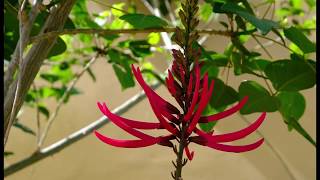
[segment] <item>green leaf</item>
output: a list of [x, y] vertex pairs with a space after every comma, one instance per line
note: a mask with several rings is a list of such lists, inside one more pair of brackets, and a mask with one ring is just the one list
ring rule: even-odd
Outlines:
[[278, 110], [280, 106], [280, 101], [275, 97], [270, 95], [270, 93], [263, 87], [257, 83], [253, 81], [245, 81], [240, 84], [239, 89], [239, 95], [241, 100], [243, 97], [248, 96], [248, 101], [240, 111], [241, 114], [250, 114], [256, 112], [273, 112]]
[[199, 19], [204, 21], [207, 22], [211, 16], [213, 11], [212, 6], [208, 3], [203, 3], [205, 4], [200, 4], [199, 9]]
[[[281, 101], [281, 105], [279, 109], [279, 111], [283, 117], [286, 122], [289, 122], [290, 119], [294, 119], [298, 121], [304, 113], [306, 105], [305, 99], [304, 99], [303, 95], [298, 92], [282, 92], [277, 95], [277, 98]], [[290, 123], [288, 123], [289, 132], [292, 128], [292, 127]]]
[[61, 54], [65, 52], [67, 48], [67, 46], [63, 39], [59, 37], [58, 36], [57, 40], [50, 51], [48, 55], [48, 57], [56, 56], [57, 55]]
[[50, 113], [46, 106], [42, 105], [38, 105], [38, 107], [37, 107], [40, 113], [41, 113], [48, 119], [50, 115]]
[[232, 87], [225, 84], [224, 83], [224, 82], [217, 78], [210, 78], [209, 76], [210, 81], [213, 80], [214, 80], [214, 87], [212, 95], [209, 103], [213, 108], [218, 109], [224, 107], [233, 103], [237, 101], [239, 98], [238, 92], [233, 89]]
[[77, 0], [71, 11], [70, 16], [74, 24], [77, 28], [100, 28], [100, 26], [92, 20], [88, 12], [86, 2], [88, 1], [84, 0]]
[[151, 55], [151, 49], [150, 51], [151, 45], [145, 40], [139, 40], [135, 41], [130, 41], [129, 44], [129, 48], [136, 57], [144, 57], [150, 55]]
[[163, 27], [167, 26], [167, 22], [164, 20], [156, 16], [151, 15], [137, 14], [127, 14], [122, 16], [121, 15], [120, 19], [125, 21], [132, 25], [135, 28], [139, 29], [156, 28]]
[[292, 26], [292, 27], [285, 29], [284, 30], [284, 34], [289, 40], [295, 44], [305, 53], [311, 53], [316, 51], [316, 47], [315, 43], [311, 42], [304, 34], [301, 30], [298, 29]]
[[152, 45], [155, 45], [159, 43], [160, 39], [160, 34], [158, 33], [153, 32], [149, 34], [148, 37], [148, 43]]
[[44, 99], [44, 98], [53, 97], [57, 95], [57, 91], [54, 89], [50, 87], [43, 87], [39, 89], [39, 91], [40, 97]]
[[36, 135], [34, 131], [30, 128], [18, 122], [16, 122], [12, 125], [15, 127], [19, 129], [28, 134], [34, 135], [35, 136]]
[[43, 73], [39, 75], [41, 76], [40, 77], [47, 81], [51, 83], [53, 83], [59, 80], [61, 78], [59, 76], [55, 74]]
[[14, 153], [10, 151], [4, 151], [4, 157], [7, 157], [13, 155]]
[[291, 117], [288, 121], [288, 122], [293, 128], [294, 129], [306, 139], [313, 145], [316, 147], [316, 143], [312, 138], [307, 132], [299, 123], [297, 120]]
[[248, 10], [240, 6], [233, 2], [226, 2], [221, 8], [221, 10], [231, 13], [234, 13], [240, 16], [245, 19], [260, 30], [263, 35], [267, 34], [268, 32], [274, 28], [277, 28], [279, 25], [275, 22], [271, 20], [265, 19], [260, 19], [255, 16], [249, 12], [248, 11]]
[[279, 60], [271, 63], [265, 68], [265, 73], [272, 83], [274, 88], [279, 91], [297, 91], [310, 88], [314, 86], [316, 82], [316, 72], [314, 71], [315, 67], [315, 65], [314, 61], [303, 61], [283, 60]]
[[126, 70], [124, 70], [119, 66], [115, 64], [112, 65], [112, 66], [118, 79], [120, 82], [122, 89], [122, 90], [126, 89], [130, 87], [134, 87], [135, 84], [131, 74], [130, 71]]
[[90, 67], [88, 68], [87, 68], [86, 72], [87, 72], [93, 81], [96, 82], [96, 78], [93, 72]]

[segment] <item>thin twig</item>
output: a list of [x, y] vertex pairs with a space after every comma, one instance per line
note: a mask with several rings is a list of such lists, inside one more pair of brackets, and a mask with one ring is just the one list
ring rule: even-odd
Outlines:
[[269, 58], [273, 59], [272, 55], [270, 53], [264, 46], [255, 36], [256, 35], [252, 35], [252, 36], [254, 39], [260, 46], [265, 52], [269, 57]]
[[47, 124], [46, 125], [38, 143], [38, 147], [40, 147], [43, 145], [44, 141], [45, 140], [49, 130], [53, 123], [63, 103], [68, 96], [71, 91], [76, 84], [80, 78], [94, 62], [98, 59], [99, 55], [98, 52], [86, 65], [74, 78], [63, 95], [60, 99], [58, 103], [54, 112], [50, 117]]
[[[170, 33], [175, 31], [175, 28], [150, 28], [146, 29], [66, 29], [59, 31], [52, 31], [39, 35], [30, 38], [29, 44], [30, 43], [34, 43], [40, 41], [40, 40], [57, 36], [65, 35], [86, 34], [97, 34], [101, 35], [112, 34], [131, 34], [142, 33], [161, 32], [165, 32]], [[217, 35], [226, 36], [231, 36], [232, 34], [228, 31], [217, 30], [211, 29], [204, 29], [196, 31], [201, 34]]]
[[[273, 153], [278, 159], [287, 172], [290, 177], [290, 179], [295, 180], [296, 180], [296, 179], [293, 173], [288, 166], [285, 161], [281, 156], [277, 150], [275, 148], [269, 141], [261, 132], [262, 131], [257, 130], [254, 132], [262, 138], [264, 138], [264, 142], [270, 149]], [[242, 114], [238, 113], [238, 114], [242, 120], [248, 124], [248, 125], [252, 125], [251, 124]]]
[[279, 42], [278, 41], [268, 37], [257, 34], [251, 34], [257, 37], [269, 40], [287, 49], [292, 52], [294, 52], [294, 51], [285, 45]]
[[[106, 124], [110, 122], [106, 116], [102, 116], [97, 120], [81, 129], [54, 143], [38, 151], [26, 158], [4, 168], [4, 175], [5, 177], [23, 169], [45, 158], [53, 155], [59, 152], [65, 148], [77, 142], [87, 136], [92, 134], [93, 131], [98, 129], [102, 127]], [[146, 97], [143, 90], [132, 97], [116, 108], [112, 112], [115, 114], [120, 115], [126, 112], [140, 102]], [[152, 89], [156, 89], [160, 87], [160, 83], [158, 82], [151, 86]]]
[[94, 0], [90, 0], [92, 1], [103, 6], [108, 7], [108, 8], [117, 10], [122, 12], [126, 14], [129, 14], [129, 12], [125, 11], [125, 10], [114, 7], [111, 5], [103, 3], [105, 2]]

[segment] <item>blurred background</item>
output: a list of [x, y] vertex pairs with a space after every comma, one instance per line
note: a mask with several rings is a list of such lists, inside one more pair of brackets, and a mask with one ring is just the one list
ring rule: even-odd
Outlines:
[[[197, 179], [202, 180], [228, 180], [232, 179], [243, 180], [291, 180], [289, 173], [274, 152], [278, 152], [281, 157], [297, 180], [314, 180], [316, 176], [316, 148], [295, 131], [288, 132], [287, 127], [284, 123], [280, 114], [276, 112], [267, 114], [267, 118], [259, 129], [271, 145], [264, 143], [261, 147], [254, 151], [238, 154], [222, 152], [192, 144], [190, 148], [195, 152], [195, 158], [183, 168], [183, 175], [185, 180]], [[170, 179], [170, 173], [173, 169], [171, 162], [175, 157], [171, 149], [161, 146], [154, 146], [138, 149], [127, 149], [117, 148], [104, 144], [92, 134], [87, 137], [56, 154], [46, 158], [4, 179], [9, 180], [58, 180], [67, 180], [71, 179], [82, 180], [95, 179], [93, 180], [112, 179], [123, 180], [134, 179], [147, 180]], [[142, 90], [139, 86], [122, 91], [111, 65], [102, 56], [91, 68], [95, 72], [97, 81], [93, 82], [87, 73], [79, 81], [76, 87], [81, 90], [82, 94], [77, 96], [72, 96], [67, 104], [62, 107], [51, 129], [45, 142], [44, 147], [53, 143], [93, 122], [102, 116], [96, 105], [96, 101], [106, 101], [110, 109], [114, 109], [131, 97]], [[14, 150], [15, 154], [5, 159], [5, 166], [20, 160], [34, 152], [37, 143], [33, 136], [27, 136], [17, 128], [12, 128], [7, 145], [7, 150]], [[300, 121], [305, 130], [315, 139], [316, 133], [316, 96], [315, 87], [301, 92], [306, 99], [306, 110]], [[156, 118], [152, 111], [148, 101], [145, 99], [122, 115], [123, 117], [155, 122]], [[218, 133], [226, 133], [241, 129], [247, 126], [240, 114], [235, 114], [218, 123], [214, 130]], [[218, 52], [222, 52], [229, 42], [229, 38], [212, 35], [202, 45], [208, 49]], [[148, 58], [160, 73], [167, 68], [167, 62], [171, 61], [167, 53], [156, 52], [152, 57]], [[98, 131], [103, 134], [121, 139], [131, 137], [110, 122]], [[35, 111], [26, 105], [23, 109], [23, 123], [31, 128], [36, 130]], [[248, 75], [241, 75], [236, 77], [230, 72], [228, 84], [237, 89], [243, 80], [255, 80], [263, 84], [263, 81]], [[268, 47], [274, 59], [281, 59], [289, 57], [289, 53], [279, 46], [273, 45]], [[103, 5], [87, 0], [88, 9], [92, 12], [99, 12], [105, 9]], [[255, 133], [234, 144], [243, 144], [255, 141], [260, 137]], [[205, 26], [209, 28], [221, 29], [217, 19], [205, 25], [200, 25], [199, 29]], [[165, 87], [161, 86], [157, 91], [160, 95], [173, 101]], [[137, 1], [137, 11], [146, 14], [150, 14], [146, 7]], [[258, 118], [259, 113], [243, 116], [251, 122]], [[54, 101], [47, 101], [48, 107], [53, 110], [56, 104]], [[257, 43], [247, 42], [248, 49], [253, 48]], [[102, 1], [110, 5], [121, 1]], [[147, 34], [138, 34], [137, 38], [147, 36]], [[225, 73], [220, 75], [222, 79], [226, 78]], [[263, 50], [256, 50], [265, 55]], [[311, 37], [315, 40], [315, 32]]]

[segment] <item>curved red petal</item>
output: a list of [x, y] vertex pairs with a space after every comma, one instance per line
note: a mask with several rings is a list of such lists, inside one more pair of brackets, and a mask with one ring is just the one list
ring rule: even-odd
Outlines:
[[195, 84], [195, 88], [193, 96], [190, 107], [189, 106], [188, 111], [187, 113], [184, 117], [184, 121], [189, 121], [191, 117], [195, 107], [198, 100], [199, 95], [200, 81], [200, 70], [198, 64], [196, 64], [195, 69], [195, 79], [196, 77], [195, 82], [196, 80]]
[[[138, 82], [144, 90], [148, 98], [150, 104], [156, 116], [160, 122], [163, 127], [173, 134], [177, 134], [178, 130], [167, 122], [163, 117], [157, 106], [158, 106], [164, 103], [168, 108], [171, 104], [172, 107], [171, 103], [169, 106], [169, 103], [165, 103], [166, 102], [165, 100], [161, 101], [162, 98], [155, 93], [144, 81], [141, 75], [139, 68], [137, 68], [137, 72], [135, 69], [133, 65], [132, 64], [132, 68], [134, 75], [136, 78]], [[173, 107], [175, 108], [174, 105]]]
[[187, 96], [189, 99], [193, 91], [193, 74], [191, 74], [189, 80], [189, 82], [187, 90]]
[[199, 119], [199, 123], [206, 123], [219, 120], [233, 114], [238, 111], [244, 106], [248, 99], [248, 96], [245, 96], [238, 104], [227, 110], [213, 115], [208, 116], [204, 116]]
[[227, 145], [215, 143], [210, 143], [206, 144], [206, 146], [217, 150], [228, 152], [232, 152], [236, 153], [245, 152], [253, 150], [257, 148], [263, 143], [264, 139], [262, 138], [254, 143], [246, 145], [238, 146], [231, 145]]
[[190, 161], [193, 159], [194, 155], [194, 151], [193, 150], [190, 154], [190, 151], [187, 145], [184, 149], [186, 154], [186, 155]]
[[136, 79], [140, 85], [144, 90], [145, 91], [147, 96], [150, 102], [150, 95], [153, 95], [153, 100], [157, 101], [157, 105], [173, 114], [179, 114], [180, 112], [177, 108], [165, 100], [156, 93], [147, 85], [142, 76], [139, 68], [135, 69], [133, 65], [132, 66], [133, 73]]
[[255, 131], [261, 124], [264, 120], [266, 116], [266, 114], [265, 112], [261, 114], [261, 115], [256, 121], [249, 126], [241, 130], [234, 132], [225, 134], [217, 135], [212, 135], [200, 130], [197, 128], [194, 129], [194, 132], [200, 136], [208, 141], [215, 142], [228, 142], [240, 139], [245, 137]]
[[198, 122], [203, 111], [207, 105], [211, 97], [213, 89], [214, 81], [211, 82], [209, 90], [207, 90], [208, 82], [208, 77], [206, 73], [206, 76], [204, 78], [204, 87], [202, 91], [201, 99], [199, 103], [199, 107], [198, 107], [192, 120], [188, 128], [187, 133], [190, 135], [196, 126]]
[[123, 119], [119, 116], [116, 115], [112, 113], [111, 112], [107, 107], [105, 103], [104, 102], [102, 106], [100, 103], [97, 103], [100, 110], [103, 114], [107, 116], [110, 120], [111, 121], [116, 125], [130, 134], [137, 137], [141, 139], [153, 139], [151, 140], [155, 139], [155, 138], [149, 135], [143, 133], [134, 129], [128, 125], [124, 122], [122, 121]]
[[240, 139], [245, 137], [253, 132], [261, 125], [264, 120], [266, 116], [266, 114], [264, 111], [259, 118], [253, 123], [247, 127], [241, 130], [235, 132], [224, 134], [219, 135], [215, 135], [213, 136], [216, 141], [221, 142], [228, 142]]
[[138, 148], [150, 146], [155, 144], [159, 141], [157, 139], [151, 140], [119, 140], [110, 138], [103, 135], [96, 131], [94, 131], [96, 137], [105, 143], [116, 147], [129, 148]]

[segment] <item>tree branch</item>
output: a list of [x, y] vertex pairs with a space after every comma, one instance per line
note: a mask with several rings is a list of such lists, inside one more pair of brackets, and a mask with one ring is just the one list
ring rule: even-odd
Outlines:
[[[171, 32], [175, 32], [175, 28], [149, 28], [147, 29], [66, 29], [59, 31], [52, 31], [39, 35], [31, 37], [29, 43], [33, 43], [38, 42], [41, 40], [52, 38], [58, 36], [65, 35], [86, 34], [97, 34], [101, 35], [112, 34], [132, 34], [141, 33], [162, 32], [167, 32], [167, 33]], [[210, 29], [205, 29], [201, 30], [198, 30], [198, 33], [213, 35], [230, 36], [232, 35], [231, 32], [227, 31], [218, 30]]]
[[[93, 131], [98, 129], [109, 122], [107, 117], [104, 116], [85, 127], [77, 131], [49, 146], [38, 151], [26, 158], [20, 161], [8, 166], [4, 168], [4, 175], [5, 177], [25, 168], [49, 156], [51, 156], [59, 152], [65, 148], [80, 140], [85, 137], [91, 134]], [[146, 97], [144, 91], [142, 91], [132, 97], [121, 105], [113, 110], [113, 113], [120, 115], [126, 112], [131, 108], [140, 102]], [[151, 86], [152, 89], [156, 89], [160, 86], [159, 82]]]
[[[49, 39], [44, 39], [35, 44], [31, 47], [23, 61], [19, 66], [19, 73], [21, 77], [21, 82], [19, 85], [20, 91], [18, 96], [16, 96], [16, 90], [18, 83], [17, 79], [9, 86], [8, 91], [5, 97], [4, 104], [4, 143], [8, 136], [12, 125], [13, 118], [10, 118], [10, 114], [13, 113], [13, 117], [15, 117], [17, 113], [20, 109], [24, 101], [26, 95], [35, 77], [39, 71], [42, 64], [44, 60], [47, 56], [56, 41], [56, 37]], [[40, 33], [44, 33], [52, 31], [58, 31], [62, 30], [64, 25], [71, 10], [76, 0], [64, 0], [57, 7], [53, 8], [44, 25]], [[16, 101], [15, 105], [13, 108], [14, 101]]]

